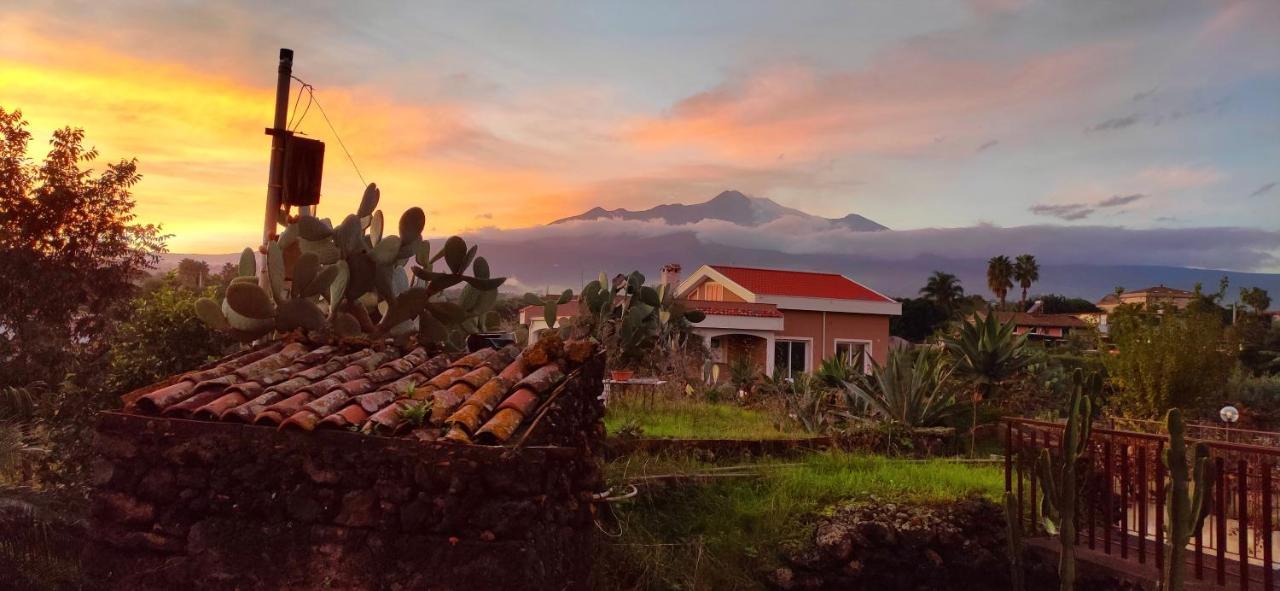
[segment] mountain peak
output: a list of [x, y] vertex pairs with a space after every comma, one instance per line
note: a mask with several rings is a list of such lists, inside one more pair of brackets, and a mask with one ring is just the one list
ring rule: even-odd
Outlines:
[[614, 219], [648, 221], [660, 220], [670, 225], [685, 225], [697, 223], [704, 220], [719, 220], [742, 226], [755, 227], [787, 216], [820, 220], [846, 227], [854, 231], [878, 231], [888, 228], [857, 214], [851, 214], [839, 219], [822, 218], [793, 208], [787, 207], [767, 198], [749, 196], [737, 190], [729, 189], [704, 202], [689, 204], [674, 203], [659, 205], [649, 209], [634, 211], [623, 208], [608, 210], [598, 206], [578, 215], [556, 220], [552, 224], [573, 221], [586, 221], [604, 219]]
[[748, 202], [752, 200], [752, 198], [736, 190], [727, 190], [722, 192], [704, 204], [711, 204], [733, 202]]

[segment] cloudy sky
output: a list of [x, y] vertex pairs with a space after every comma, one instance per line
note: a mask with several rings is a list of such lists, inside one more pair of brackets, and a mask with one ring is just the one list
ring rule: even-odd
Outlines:
[[[1065, 245], [1107, 234], [1129, 248], [1151, 235], [1190, 252], [1212, 248], [1225, 233], [1243, 244], [1213, 259], [1246, 270], [1280, 270], [1275, 256], [1280, 240], [1280, 1], [1147, 2], [1008, 0], [889, 2], [593, 2], [573, 3], [271, 2], [9, 0], [0, 27], [0, 107], [23, 109], [41, 148], [51, 128], [81, 125], [106, 159], [137, 157], [146, 179], [136, 190], [143, 219], [165, 224], [177, 252], [228, 252], [253, 242], [260, 225], [277, 50], [284, 45], [297, 51], [295, 74], [309, 83], [366, 177], [383, 187], [384, 210], [422, 205], [437, 233], [489, 227], [508, 229], [536, 225], [598, 205], [637, 209], [662, 203], [702, 201], [729, 187], [831, 218], [854, 211], [893, 228], [953, 237], [1020, 227], [1009, 236], [1035, 235], [1041, 226]], [[317, 108], [310, 108], [299, 129], [328, 143], [322, 214], [341, 215], [354, 207], [362, 186]], [[1182, 264], [1205, 264], [1191, 255]]]

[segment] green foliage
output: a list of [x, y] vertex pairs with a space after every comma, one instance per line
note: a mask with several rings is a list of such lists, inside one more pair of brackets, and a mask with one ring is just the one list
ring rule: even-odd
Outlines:
[[932, 300], [925, 298], [899, 298], [902, 308], [902, 314], [890, 317], [890, 334], [916, 343], [923, 342], [945, 326], [952, 315]]
[[947, 319], [953, 315], [960, 300], [964, 298], [964, 289], [960, 281], [955, 275], [939, 271], [934, 271], [927, 281], [925, 286], [919, 290], [919, 294], [939, 308]]
[[[593, 338], [603, 344], [608, 356], [609, 367], [613, 369], [635, 369], [664, 362], [684, 347], [691, 332], [690, 325], [701, 321], [706, 317], [701, 311], [687, 309], [674, 298], [674, 286], [664, 284], [656, 288], [645, 285], [645, 276], [636, 270], [621, 280], [609, 281], [605, 272], [583, 287], [579, 301], [580, 311], [571, 325], [562, 327], [565, 336], [575, 338]], [[573, 296], [567, 289], [556, 302], [565, 303]], [[533, 306], [543, 300], [531, 294], [525, 297]], [[553, 314], [551, 302], [547, 301], [547, 315]]]
[[1007, 543], [1007, 552], [1010, 563], [1011, 591], [1025, 591], [1025, 573], [1024, 560], [1025, 550], [1023, 542], [1023, 530], [1019, 515], [1019, 510], [1015, 496], [1012, 492], [1006, 491], [1004, 497]]
[[1256, 287], [1249, 288], [1241, 288], [1239, 298], [1241, 303], [1247, 306], [1256, 314], [1262, 314], [1271, 306], [1271, 298], [1266, 290]]
[[[592, 578], [595, 589], [761, 589], [760, 574], [778, 568], [779, 548], [811, 536], [814, 519], [835, 504], [874, 497], [904, 503], [944, 503], [976, 494], [998, 500], [1003, 484], [1000, 468], [968, 466], [946, 461], [908, 461], [841, 453], [809, 455], [783, 464], [771, 458], [759, 463], [734, 462], [734, 472], [751, 474], [749, 478], [714, 478], [699, 486], [662, 487], [661, 494], [643, 494], [631, 502], [611, 506], [618, 514], [621, 536], [597, 543]], [[714, 474], [717, 466], [686, 458], [661, 458], [641, 455], [618, 459], [606, 468], [609, 485], [657, 476]]]
[[229, 338], [199, 320], [191, 312], [198, 300], [195, 293], [172, 283], [166, 283], [131, 300], [124, 316], [115, 328], [109, 351], [109, 370], [107, 384], [110, 389], [121, 392], [131, 390], [192, 368], [223, 355], [233, 343]]
[[914, 428], [940, 426], [961, 408], [950, 379], [952, 369], [942, 354], [929, 350], [917, 352], [899, 349], [890, 352], [886, 365], [874, 364], [871, 376], [864, 380], [848, 381], [844, 382], [844, 393], [851, 408], [865, 406], [872, 417], [881, 421], [895, 423]]
[[1021, 370], [1029, 361], [1025, 337], [1015, 334], [1013, 321], [1001, 324], [989, 308], [985, 315], [978, 315], [961, 323], [956, 334], [944, 339], [945, 347], [951, 357], [956, 375], [969, 380], [976, 386], [978, 395], [973, 398], [972, 413], [974, 428], [971, 438], [971, 453], [976, 450], [976, 431], [978, 398], [991, 399], [998, 385]]
[[[1049, 293], [1051, 294], [1038, 294], [1031, 297], [1027, 301], [1038, 301], [1042, 303], [1041, 313], [1049, 314], [1070, 314], [1096, 312], [1102, 311], [1091, 301], [1086, 299]], [[1024, 304], [1024, 308], [1029, 307]]]
[[[460, 237], [450, 237], [434, 256], [421, 234], [425, 226], [425, 213], [417, 206], [401, 214], [398, 235], [383, 236], [383, 215], [377, 207], [381, 192], [373, 183], [366, 187], [356, 213], [346, 216], [336, 228], [329, 220], [306, 216], [289, 217], [286, 211], [280, 217], [285, 229], [267, 249], [267, 288], [260, 287], [254, 279], [257, 264], [251, 248], [242, 254], [238, 277], [231, 282], [221, 307], [211, 300], [196, 305], [198, 316], [208, 324], [242, 340], [253, 340], [271, 332], [301, 330], [320, 339], [418, 335], [419, 342], [439, 342], [460, 349], [467, 335], [485, 330], [485, 320], [498, 298], [497, 290], [506, 279], [492, 276], [487, 261]], [[462, 285], [456, 300], [444, 299], [444, 291]], [[404, 269], [411, 259], [415, 262], [412, 282]], [[433, 264], [443, 259], [445, 270], [436, 271]]]
[[399, 417], [408, 425], [412, 427], [420, 427], [426, 424], [427, 419], [429, 418], [431, 405], [429, 401], [422, 401], [408, 404], [399, 410]]
[[[1169, 542], [1166, 546], [1161, 588], [1166, 591], [1182, 591], [1184, 584], [1184, 556], [1187, 544], [1196, 531], [1200, 530], [1209, 510], [1209, 485], [1212, 477], [1207, 448], [1201, 443], [1194, 444], [1192, 456], [1188, 458], [1185, 437], [1185, 424], [1180, 410], [1175, 408], [1168, 411], [1166, 418], [1169, 441], [1163, 460], [1168, 473], [1168, 482], [1166, 496], [1166, 524]], [[1193, 466], [1189, 475], [1188, 471], [1188, 459]]]
[[862, 373], [861, 369], [864, 361], [860, 353], [852, 363], [842, 357], [834, 356], [823, 359], [814, 374], [824, 385], [833, 388], [840, 388], [846, 383], [859, 377]]
[[131, 189], [141, 178], [134, 160], [123, 160], [92, 170], [97, 151], [84, 147], [85, 131], [66, 127], [54, 131], [44, 160], [35, 163], [28, 154], [29, 133], [21, 111], [0, 110], [0, 237], [0, 347], [0, 358], [6, 362], [0, 373], [0, 385], [23, 385], [37, 380], [58, 381], [75, 370], [77, 361], [101, 357], [103, 337], [118, 306], [132, 296], [144, 273], [155, 266], [168, 238], [155, 226], [136, 223]]
[[1222, 346], [1223, 328], [1217, 316], [1212, 313], [1189, 312], [1146, 316], [1139, 321], [1126, 323], [1112, 332], [1117, 354], [1107, 356], [1106, 362], [1111, 382], [1117, 391], [1110, 398], [1111, 411], [1138, 418], [1155, 418], [1172, 408], [1197, 409], [1220, 402], [1222, 384], [1227, 381], [1233, 366], [1232, 355]]
[[703, 397], [693, 397], [671, 393], [661, 393], [651, 398], [634, 392], [634, 396], [616, 396], [611, 399], [605, 418], [605, 424], [609, 434], [618, 434], [629, 425], [635, 426], [648, 437], [695, 439], [768, 439], [802, 437], [806, 434], [788, 421], [778, 421], [773, 415], [760, 409], [748, 408], [729, 402], [712, 402]]
[[1042, 523], [1049, 534], [1057, 534], [1062, 548], [1059, 558], [1058, 574], [1062, 591], [1074, 591], [1076, 578], [1075, 545], [1078, 500], [1081, 480], [1078, 473], [1088, 453], [1093, 417], [1093, 400], [1101, 394], [1102, 378], [1097, 373], [1088, 375], [1078, 369], [1073, 375], [1071, 396], [1068, 403], [1067, 417], [1058, 456], [1052, 455], [1048, 449], [1042, 449], [1035, 466], [1035, 475], [1042, 489], [1041, 506]]
[[1023, 254], [1017, 256], [1013, 265], [1012, 273], [1012, 277], [1018, 284], [1021, 288], [1021, 299], [1020, 301], [1022, 308], [1026, 308], [1027, 294], [1029, 287], [1040, 279], [1038, 262], [1033, 255], [1027, 254]]
[[834, 396], [834, 391], [823, 384], [820, 379], [808, 373], [797, 373], [788, 387], [781, 389], [789, 417], [798, 423], [803, 430], [809, 433], [825, 433], [833, 426], [833, 418], [828, 408]]
[[729, 372], [729, 380], [736, 392], [751, 392], [761, 373], [760, 367], [749, 356], [737, 356], [728, 364]]
[[988, 262], [987, 279], [989, 290], [998, 298], [1001, 309], [1005, 307], [1007, 292], [1013, 287], [1014, 268], [1012, 261], [1006, 255], [1000, 255], [991, 258]]

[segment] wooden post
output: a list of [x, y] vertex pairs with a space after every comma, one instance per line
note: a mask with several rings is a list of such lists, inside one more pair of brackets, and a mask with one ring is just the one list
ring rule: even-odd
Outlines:
[[267, 132], [272, 136], [269, 172], [263, 231], [263, 239], [261, 248], [262, 262], [260, 266], [260, 283], [265, 287], [269, 285], [266, 254], [271, 242], [276, 238], [277, 217], [281, 206], [282, 197], [284, 147], [286, 143], [288, 102], [290, 92], [293, 51], [287, 48], [280, 48], [273, 128]]

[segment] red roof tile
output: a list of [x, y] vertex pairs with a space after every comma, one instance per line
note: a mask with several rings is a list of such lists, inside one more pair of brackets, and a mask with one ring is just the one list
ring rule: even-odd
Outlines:
[[[213, 421], [243, 422], [307, 431], [326, 428], [343, 428], [381, 435], [399, 435], [412, 431], [419, 438], [447, 438], [468, 443], [474, 435], [489, 443], [503, 443], [565, 376], [563, 346], [555, 350], [557, 339], [545, 339], [534, 358], [544, 361], [542, 366], [528, 366], [525, 354], [512, 345], [501, 350], [485, 349], [458, 359], [445, 355], [430, 355], [421, 347], [406, 351], [388, 343], [375, 348], [278, 342], [226, 358], [209, 367], [187, 373], [126, 396], [126, 412]], [[401, 412], [417, 404], [429, 404], [429, 412], [423, 425], [408, 425]], [[498, 414], [503, 416], [489, 429]]]
[[766, 295], [889, 302], [895, 301], [839, 274], [814, 272], [712, 265], [712, 268], [749, 291], [761, 295]]
[[1012, 312], [1001, 311], [996, 312], [997, 318], [1001, 323], [1007, 323], [1010, 318], [1014, 318], [1016, 326], [1056, 327], [1063, 328], [1085, 328], [1089, 327], [1088, 323], [1070, 314], [1034, 314], [1023, 312]]
[[687, 308], [701, 311], [708, 315], [770, 318], [783, 318], [783, 313], [778, 310], [776, 305], [770, 304], [723, 301], [693, 300], [681, 300], [681, 304]]

